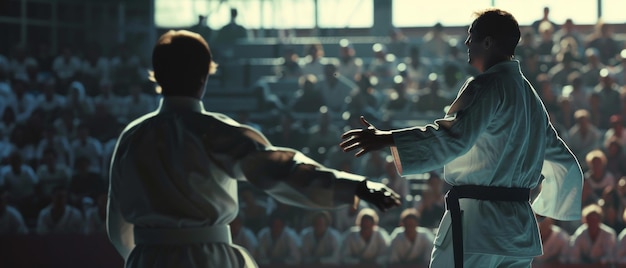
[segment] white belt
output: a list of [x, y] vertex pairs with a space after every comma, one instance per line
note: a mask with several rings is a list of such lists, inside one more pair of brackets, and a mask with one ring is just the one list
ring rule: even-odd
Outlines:
[[152, 245], [171, 245], [194, 244], [219, 243], [232, 244], [232, 240], [230, 230], [230, 226], [226, 225], [217, 225], [213, 226], [188, 228], [150, 228], [134, 227], [134, 234], [135, 244], [139, 245], [143, 244]]

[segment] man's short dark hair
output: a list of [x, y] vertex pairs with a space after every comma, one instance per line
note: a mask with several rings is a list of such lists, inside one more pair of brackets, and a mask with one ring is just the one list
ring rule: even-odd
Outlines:
[[498, 9], [489, 9], [475, 13], [476, 18], [473, 23], [471, 30], [475, 37], [475, 41], [481, 41], [488, 36], [493, 39], [505, 54], [513, 56], [521, 35], [518, 23], [511, 13]]
[[207, 43], [199, 34], [184, 30], [176, 31], [171, 30], [161, 36], [154, 48], [152, 55], [152, 61], [155, 79], [162, 88], [162, 94], [172, 96], [192, 96], [196, 94], [198, 89], [203, 86], [206, 76], [214, 71], [215, 65], [212, 60], [211, 52]]

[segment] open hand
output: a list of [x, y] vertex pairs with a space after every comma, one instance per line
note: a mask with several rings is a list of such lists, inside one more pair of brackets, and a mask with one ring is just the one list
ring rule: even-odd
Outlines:
[[341, 137], [344, 141], [340, 143], [340, 146], [344, 152], [348, 152], [359, 149], [354, 156], [359, 157], [371, 151], [379, 150], [385, 147], [392, 146], [394, 145], [393, 137], [390, 131], [382, 131], [377, 129], [362, 116], [361, 115], [360, 120], [365, 128], [363, 129], [355, 129], [345, 132]]
[[359, 186], [357, 190], [356, 194], [360, 199], [364, 200], [369, 203], [376, 206], [380, 211], [384, 212], [393, 207], [401, 205], [401, 199], [399, 195], [385, 185], [381, 183], [364, 180]]

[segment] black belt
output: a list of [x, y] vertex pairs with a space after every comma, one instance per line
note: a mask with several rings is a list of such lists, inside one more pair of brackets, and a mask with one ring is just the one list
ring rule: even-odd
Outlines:
[[462, 268], [464, 259], [462, 224], [461, 211], [459, 201], [460, 198], [467, 198], [481, 200], [496, 201], [519, 202], [529, 202], [530, 198], [530, 188], [516, 188], [498, 187], [471, 185], [461, 185], [459, 186], [453, 186], [448, 192], [445, 197], [446, 209], [450, 211], [452, 230], [453, 247], [455, 268]]
[[203, 243], [222, 243], [231, 244], [232, 242], [229, 225], [216, 225], [211, 226], [188, 228], [150, 228], [134, 227], [134, 242], [138, 245], [142, 244], [151, 245], [179, 245]]

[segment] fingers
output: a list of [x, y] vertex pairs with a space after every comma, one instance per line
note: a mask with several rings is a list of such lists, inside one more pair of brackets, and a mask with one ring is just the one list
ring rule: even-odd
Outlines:
[[363, 131], [360, 129], [352, 129], [354, 130], [350, 130], [342, 134], [341, 138], [344, 139], [354, 136], [359, 136], [359, 134]]
[[360, 122], [367, 128], [372, 127], [372, 125], [362, 116], [360, 116]]

